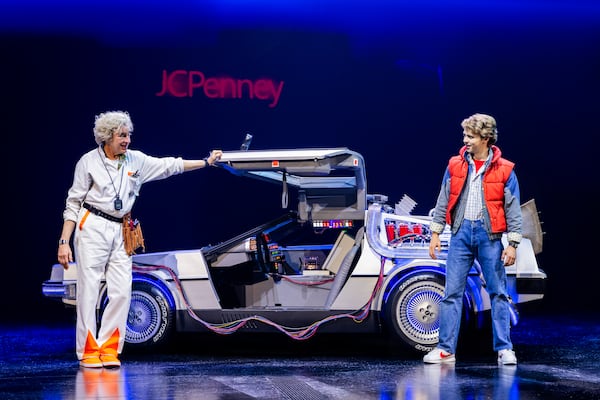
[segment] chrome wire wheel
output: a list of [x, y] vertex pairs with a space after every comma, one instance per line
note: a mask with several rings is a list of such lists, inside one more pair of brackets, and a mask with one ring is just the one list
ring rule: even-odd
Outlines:
[[159, 288], [152, 284], [147, 282], [135, 282], [133, 287], [127, 323], [125, 338], [126, 343], [137, 346], [150, 346], [162, 344], [166, 342], [173, 327], [173, 318], [174, 313], [165, 295]]
[[139, 344], [147, 341], [156, 335], [160, 327], [160, 305], [152, 296], [145, 292], [135, 291], [132, 295], [127, 324], [126, 335], [126, 342]]
[[431, 282], [423, 282], [412, 287], [401, 294], [396, 311], [396, 317], [399, 327], [406, 336], [412, 338], [412, 340], [426, 346], [431, 346], [438, 342], [439, 336], [439, 306], [444, 294], [444, 286]]
[[409, 276], [403, 280], [393, 289], [384, 306], [384, 315], [386, 327], [396, 340], [398, 339], [404, 344], [420, 352], [425, 352], [433, 349], [439, 340], [440, 304], [444, 295], [444, 283], [443, 276], [433, 273], [424, 272]]

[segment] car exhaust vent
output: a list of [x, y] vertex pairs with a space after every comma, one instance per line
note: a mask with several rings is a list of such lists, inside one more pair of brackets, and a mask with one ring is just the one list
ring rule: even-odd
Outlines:
[[409, 195], [404, 194], [402, 198], [395, 206], [395, 214], [404, 216], [411, 215], [411, 213], [417, 204], [413, 199], [408, 196]]

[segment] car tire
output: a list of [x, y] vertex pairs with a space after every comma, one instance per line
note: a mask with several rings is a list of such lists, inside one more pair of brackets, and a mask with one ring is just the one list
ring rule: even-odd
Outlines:
[[153, 284], [148, 282], [134, 282], [133, 286], [131, 300], [126, 329], [125, 341], [128, 346], [138, 347], [157, 346], [166, 344], [172, 332], [174, 323], [174, 311], [166, 295], [160, 288]]
[[399, 282], [392, 290], [384, 306], [384, 316], [387, 329], [394, 341], [400, 340], [404, 344], [416, 351], [426, 352], [434, 348], [439, 340], [439, 305], [444, 295], [444, 279], [441, 275], [434, 273], [416, 273], [408, 276]]

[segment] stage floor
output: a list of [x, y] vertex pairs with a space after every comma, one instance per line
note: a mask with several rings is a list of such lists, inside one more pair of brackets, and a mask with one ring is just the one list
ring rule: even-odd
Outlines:
[[600, 315], [558, 316], [533, 314], [522, 316], [520, 323], [513, 330], [512, 336], [519, 363], [516, 367], [499, 367], [494, 353], [489, 349], [471, 349], [468, 343], [462, 343], [455, 365], [423, 365], [420, 356], [392, 350], [375, 336], [350, 336], [318, 335], [308, 341], [297, 342], [282, 335], [270, 334], [236, 334], [224, 337], [215, 334], [177, 335], [177, 345], [161, 351], [125, 351], [121, 358], [123, 364], [120, 369], [80, 369], [74, 355], [74, 325], [69, 322], [51, 326], [3, 326], [0, 330], [0, 399], [245, 399], [407, 399], [422, 400], [445, 399], [600, 399]]

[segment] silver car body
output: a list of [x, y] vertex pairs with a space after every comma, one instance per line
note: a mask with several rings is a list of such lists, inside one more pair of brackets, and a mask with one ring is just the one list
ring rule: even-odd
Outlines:
[[[271, 182], [280, 186], [284, 215], [219, 244], [198, 249], [133, 255], [134, 279], [132, 302], [126, 338], [128, 345], [153, 345], [167, 342], [173, 331], [230, 333], [279, 331], [294, 339], [304, 340], [319, 332], [387, 332], [395, 340], [417, 351], [427, 351], [437, 344], [439, 323], [438, 309], [443, 293], [445, 262], [450, 236], [448, 227], [441, 236], [443, 248], [437, 260], [429, 258], [430, 215], [411, 215], [415, 202], [406, 195], [394, 205], [389, 204], [385, 195], [368, 195], [364, 159], [360, 154], [345, 148], [309, 148], [305, 149], [257, 150], [225, 152], [219, 165], [223, 170], [236, 175]], [[506, 269], [513, 308], [513, 324], [518, 320], [517, 304], [542, 300], [547, 276], [538, 266], [537, 256], [542, 250], [542, 234], [535, 202], [531, 200], [522, 206], [524, 218], [524, 238], [517, 251], [517, 262]], [[491, 307], [480, 270], [476, 262], [469, 276], [465, 298], [464, 322], [481, 326], [481, 319]], [[75, 262], [67, 271], [57, 264], [53, 265], [50, 279], [43, 283], [43, 295], [63, 301], [68, 306], [75, 306], [77, 269]], [[98, 310], [100, 315], [108, 300], [104, 287], [98, 297]]]

